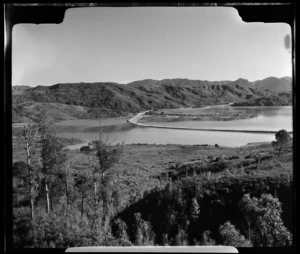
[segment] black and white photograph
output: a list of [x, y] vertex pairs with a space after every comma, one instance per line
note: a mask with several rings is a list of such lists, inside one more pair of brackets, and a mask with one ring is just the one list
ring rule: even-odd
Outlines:
[[12, 221], [13, 247], [19, 249], [65, 249], [74, 247], [219, 246], [230, 246], [238, 249], [292, 247], [294, 227], [293, 122], [293, 30], [289, 23], [281, 22], [245, 22], [236, 7], [227, 5], [217, 6], [75, 6], [66, 9], [61, 23], [18, 23], [13, 26], [11, 34], [11, 65]]

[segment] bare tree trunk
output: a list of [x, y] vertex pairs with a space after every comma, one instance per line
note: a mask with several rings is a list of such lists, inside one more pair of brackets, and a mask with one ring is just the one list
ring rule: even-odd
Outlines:
[[54, 210], [53, 207], [53, 199], [51, 197], [52, 193], [49, 192], [49, 196], [50, 206], [50, 210], [53, 211]]
[[101, 183], [102, 187], [101, 185], [102, 189], [101, 193], [102, 205], [102, 213], [105, 213], [105, 208], [107, 201], [105, 197], [103, 196], [107, 193], [105, 193], [104, 180], [104, 170], [102, 170], [101, 175]]
[[30, 194], [29, 192], [30, 200], [30, 206], [31, 220], [35, 219], [34, 218], [34, 194], [33, 179], [33, 175], [31, 166], [30, 153], [30, 146], [27, 138], [25, 138], [26, 142], [26, 148], [27, 162], [29, 173], [29, 180]]
[[102, 179], [101, 177], [102, 181], [101, 183], [103, 186], [104, 180], [104, 171], [101, 172]]
[[84, 202], [84, 196], [82, 192], [81, 206], [81, 219], [83, 216]]
[[67, 208], [71, 207], [70, 206], [69, 197], [68, 185], [67, 176], [65, 176], [65, 182], [66, 194], [67, 204]]
[[92, 229], [94, 232], [96, 225], [95, 226], [96, 222], [95, 224], [96, 219], [97, 205], [97, 184], [95, 174], [95, 172], [93, 172], [93, 176], [94, 190], [94, 207], [93, 222]]
[[[34, 218], [34, 192], [33, 185], [33, 181], [30, 179], [30, 203], [31, 219], [32, 221]], [[32, 177], [33, 176], [29, 177], [32, 178]]]
[[278, 157], [279, 157], [283, 146], [283, 143], [281, 141], [281, 145], [278, 153]]
[[96, 208], [97, 205], [97, 185], [95, 177], [93, 181], [94, 183], [94, 204]]
[[251, 224], [248, 220], [247, 222], [248, 228], [248, 239], [251, 243], [252, 241], [252, 237], [251, 234], [252, 236], [251, 229]]
[[209, 207], [209, 225], [211, 225], [212, 217], [212, 211], [210, 205]]
[[45, 188], [46, 192], [47, 206], [47, 212], [49, 215], [50, 211], [50, 201], [49, 192], [48, 183], [46, 179], [45, 182]]

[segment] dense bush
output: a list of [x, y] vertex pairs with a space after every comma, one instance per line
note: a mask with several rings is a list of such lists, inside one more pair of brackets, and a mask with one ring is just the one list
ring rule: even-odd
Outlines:
[[[185, 241], [189, 245], [211, 242], [222, 243], [226, 234], [224, 232], [228, 229], [230, 233], [236, 236], [235, 242], [240, 246], [273, 246], [277, 246], [277, 239], [284, 239], [276, 235], [273, 242], [261, 239], [252, 242], [248, 235], [247, 222], [244, 217], [244, 212], [238, 204], [243, 198], [245, 193], [250, 193], [255, 197], [259, 197], [265, 193], [271, 193], [279, 197], [279, 199], [273, 198], [280, 205], [280, 199], [285, 207], [286, 212], [285, 216], [281, 216], [281, 209], [277, 213], [278, 221], [274, 222], [278, 227], [272, 232], [280, 232], [287, 237], [285, 241], [281, 241], [281, 246], [289, 246], [291, 237], [287, 229], [282, 225], [288, 225], [290, 230], [292, 230], [292, 224], [291, 217], [287, 216], [292, 210], [292, 204], [289, 197], [292, 193], [292, 187], [289, 178], [279, 177], [269, 178], [254, 176], [250, 177], [245, 175], [244, 177], [231, 175], [226, 177], [220, 178], [216, 176], [183, 179], [174, 184], [170, 184], [162, 191], [153, 192], [149, 194], [142, 200], [128, 208], [118, 215], [127, 225], [129, 235], [131, 234], [134, 214], [139, 214], [151, 223], [155, 234], [155, 243], [161, 245], [172, 245], [179, 242], [175, 239], [184, 239], [180, 241], [183, 245]], [[236, 227], [232, 228], [227, 225], [220, 236], [219, 226], [230, 220]], [[242, 238], [243, 234], [248, 238]], [[280, 218], [284, 218], [283, 223]]]

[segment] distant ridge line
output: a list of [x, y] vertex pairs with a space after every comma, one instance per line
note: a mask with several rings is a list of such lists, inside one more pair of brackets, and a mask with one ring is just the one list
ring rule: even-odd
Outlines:
[[26, 87], [30, 88], [43, 87], [50, 87], [58, 85], [83, 84], [97, 84], [95, 83], [107, 84], [126, 85], [137, 82], [150, 81], [159, 82], [164, 81], [177, 80], [196, 81], [213, 83], [222, 82], [230, 82], [228, 83], [239, 81], [245, 81], [249, 83], [253, 83], [269, 79], [284, 79], [288, 78], [292, 80], [292, 77], [288, 76], [278, 77], [272, 76], [270, 76], [265, 78], [252, 81], [249, 80], [245, 78], [239, 78], [232, 80], [225, 79], [219, 80], [196, 79], [184, 78], [173, 78], [153, 79], [151, 78], [139, 79], [128, 82], [104, 81], [90, 81], [86, 82], [82, 81], [74, 82], [60, 82], [52, 84], [46, 85], [37, 85], [33, 86], [27, 85], [17, 85], [15, 84], [11, 86], [16, 87]]

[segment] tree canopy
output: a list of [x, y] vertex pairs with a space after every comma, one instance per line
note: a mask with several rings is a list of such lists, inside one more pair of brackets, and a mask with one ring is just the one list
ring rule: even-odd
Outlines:
[[290, 135], [286, 130], [282, 129], [283, 130], [279, 130], [275, 135], [275, 137], [276, 141], [274, 141], [271, 143], [273, 147], [277, 152], [278, 150], [278, 157], [284, 151], [288, 144], [291, 140], [292, 139]]

